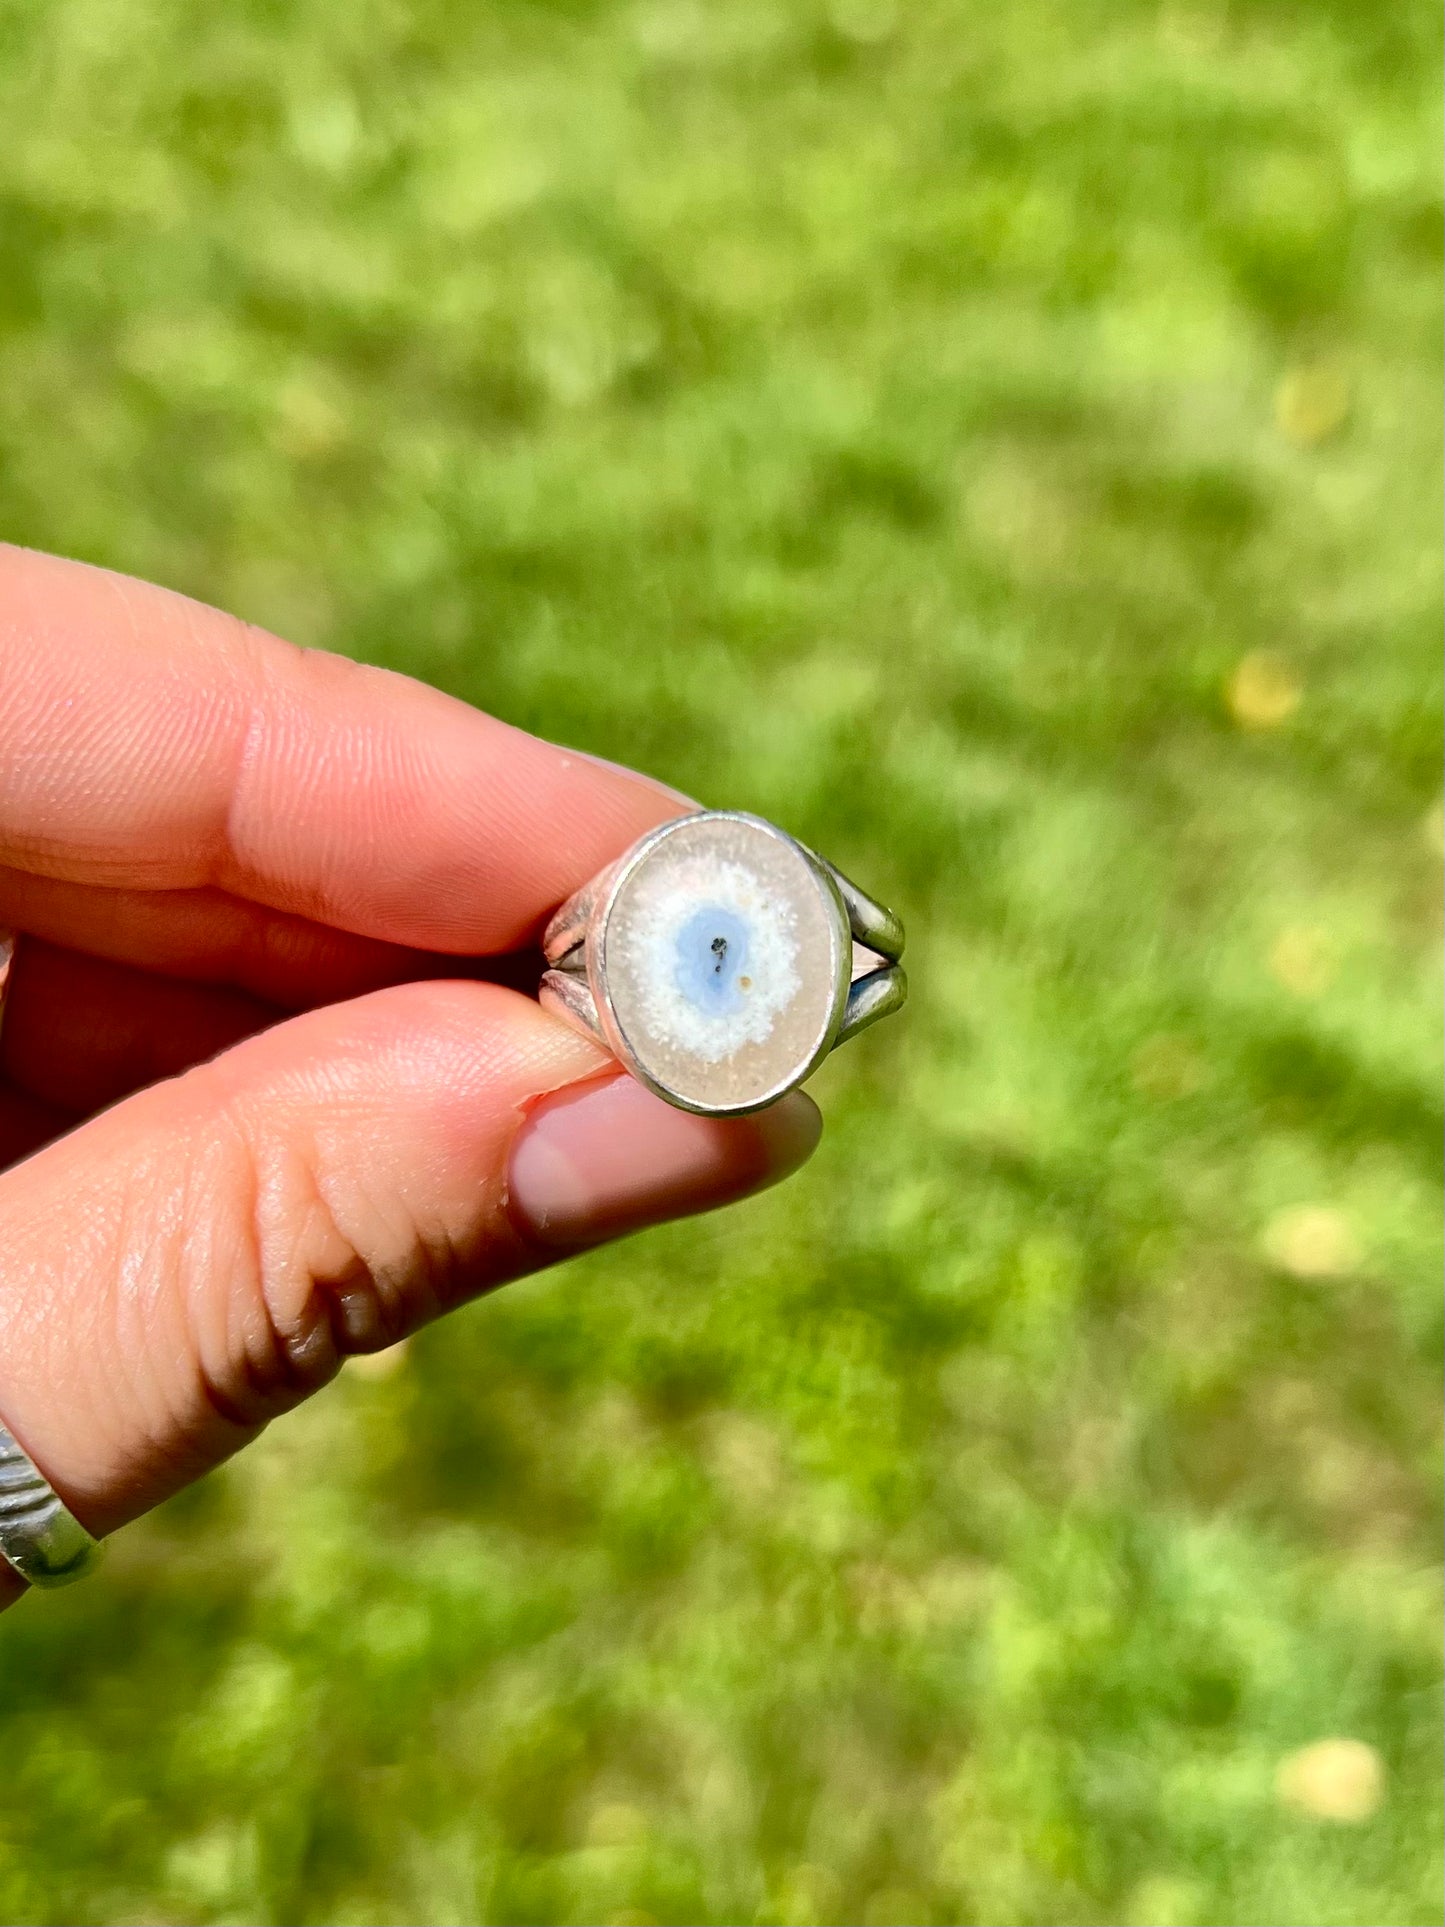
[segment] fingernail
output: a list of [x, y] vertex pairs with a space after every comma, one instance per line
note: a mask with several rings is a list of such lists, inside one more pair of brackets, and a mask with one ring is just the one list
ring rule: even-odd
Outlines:
[[742, 1118], [706, 1118], [675, 1109], [623, 1073], [551, 1093], [530, 1111], [513, 1144], [508, 1179], [508, 1209], [519, 1230], [535, 1243], [556, 1249], [578, 1249], [668, 1219], [710, 1209], [766, 1187], [798, 1168], [812, 1152], [822, 1130], [818, 1109], [803, 1092], [793, 1092], [768, 1109]]

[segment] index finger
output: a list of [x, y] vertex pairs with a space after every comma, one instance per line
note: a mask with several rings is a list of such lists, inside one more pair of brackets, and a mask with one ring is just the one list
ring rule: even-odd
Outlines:
[[512, 949], [534, 936], [549, 910], [647, 829], [690, 806], [651, 780], [543, 742], [408, 677], [295, 646], [176, 593], [99, 569], [0, 544], [0, 861], [46, 876], [116, 887], [170, 890], [213, 886], [262, 904], [385, 941], [458, 954]]

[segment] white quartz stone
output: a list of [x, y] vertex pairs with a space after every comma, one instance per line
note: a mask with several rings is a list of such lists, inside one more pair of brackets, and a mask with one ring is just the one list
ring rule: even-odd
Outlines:
[[756, 818], [709, 812], [671, 825], [623, 874], [611, 897], [591, 963], [619, 1040], [643, 1076], [683, 1103], [708, 1111], [754, 1109], [807, 1073], [833, 1040], [846, 994], [852, 948], [845, 915], [835, 892], [796, 843]]

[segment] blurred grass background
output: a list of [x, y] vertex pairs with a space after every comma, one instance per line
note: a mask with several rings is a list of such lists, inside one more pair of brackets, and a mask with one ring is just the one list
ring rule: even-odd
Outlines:
[[234, 1466], [117, 1541], [103, 1579], [6, 1619], [0, 1641], [0, 1913], [8, 1923], [1123, 1923], [1125, 1927], [1438, 1921], [1439, 747], [1437, 20], [1422, 0], [555, 0], [0, 1], [0, 526], [6, 536], [160, 579], [306, 641], [403, 667], [525, 726], [781, 820], [904, 910], [915, 1000], [817, 1079], [830, 1129], [799, 1182], [717, 1219], [658, 1232], [513, 1289], [344, 1381]]

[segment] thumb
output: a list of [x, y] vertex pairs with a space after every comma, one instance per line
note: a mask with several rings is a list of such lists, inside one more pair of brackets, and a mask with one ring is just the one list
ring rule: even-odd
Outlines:
[[99, 1535], [155, 1503], [232, 1453], [272, 1417], [327, 1382], [345, 1356], [389, 1345], [452, 1304], [604, 1238], [728, 1201], [782, 1177], [810, 1154], [820, 1129], [816, 1108], [798, 1092], [753, 1118], [703, 1119], [666, 1106], [529, 1000], [489, 984], [430, 982], [399, 987], [292, 1019], [172, 1081], [135, 1095], [0, 1177], [0, 1416], [81, 1521]]

